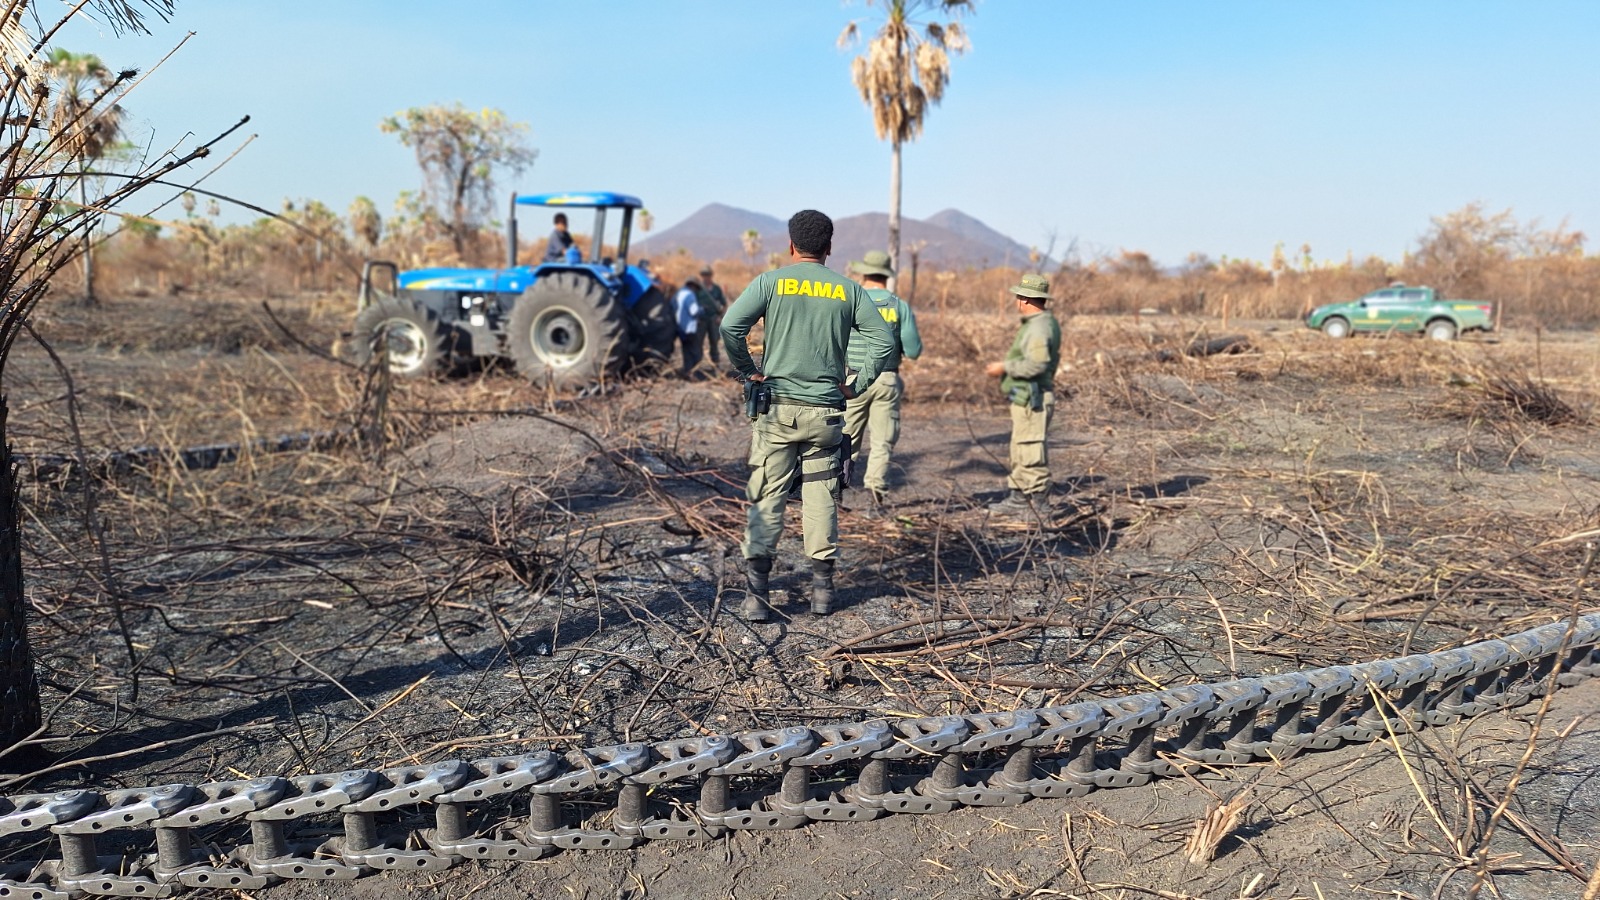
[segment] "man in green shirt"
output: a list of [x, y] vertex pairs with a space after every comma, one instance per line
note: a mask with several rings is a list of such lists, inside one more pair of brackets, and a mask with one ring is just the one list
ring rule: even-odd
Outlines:
[[[902, 358], [918, 359], [923, 349], [914, 314], [908, 304], [887, 289], [888, 279], [894, 275], [890, 257], [884, 251], [872, 250], [850, 267], [861, 277], [867, 293], [895, 337], [895, 348], [880, 375], [863, 394], [847, 402], [845, 413], [845, 428], [854, 456], [860, 458], [863, 438], [870, 428], [872, 446], [862, 482], [871, 499], [868, 515], [881, 514], [886, 499], [890, 458], [900, 432], [901, 405], [904, 389], [899, 373]], [[851, 369], [858, 369], [866, 362], [866, 345], [853, 343], [849, 347], [848, 362]]]
[[1000, 387], [1010, 406], [1012, 421], [1008, 496], [989, 507], [991, 511], [1007, 514], [1039, 513], [1044, 509], [1051, 483], [1048, 461], [1048, 432], [1054, 404], [1053, 381], [1060, 362], [1060, 325], [1046, 307], [1049, 301], [1049, 282], [1042, 275], [1026, 274], [1012, 290], [1022, 322], [1005, 360], [988, 364], [985, 371], [991, 377], [1001, 378]]
[[728, 305], [724, 291], [714, 280], [714, 270], [708, 263], [700, 271], [700, 300], [702, 332], [708, 336], [709, 355], [715, 368], [720, 369], [722, 365], [720, 331], [722, 317]]
[[[837, 498], [845, 402], [871, 387], [894, 351], [893, 335], [863, 288], [824, 266], [833, 236], [833, 221], [819, 211], [803, 210], [789, 219], [791, 264], [755, 278], [726, 311], [721, 331], [730, 364], [759, 390], [770, 392], [770, 408], [754, 417], [747, 498], [751, 501], [742, 551], [747, 563], [747, 593], [741, 611], [751, 622], [768, 620], [769, 576], [783, 526], [784, 507], [797, 472], [801, 483], [804, 545], [813, 569], [811, 612], [824, 616], [831, 611], [834, 572], [838, 551]], [[756, 321], [764, 321], [764, 353], [759, 368], [751, 356], [747, 338]], [[846, 379], [846, 348], [860, 342], [867, 352], [853, 380]]]

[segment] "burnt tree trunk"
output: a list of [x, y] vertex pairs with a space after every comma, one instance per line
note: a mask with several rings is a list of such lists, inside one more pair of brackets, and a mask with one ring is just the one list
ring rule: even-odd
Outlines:
[[17, 476], [18, 470], [9, 443], [5, 442], [7, 410], [5, 398], [0, 395], [0, 748], [9, 748], [30, 737], [39, 729], [41, 722], [38, 684], [28, 638], [21, 552], [20, 517], [20, 495]]

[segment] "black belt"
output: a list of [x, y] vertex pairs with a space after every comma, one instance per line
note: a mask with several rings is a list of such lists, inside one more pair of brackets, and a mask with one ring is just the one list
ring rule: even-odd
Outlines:
[[823, 403], [799, 400], [785, 397], [778, 395], [774, 395], [773, 403], [777, 405], [790, 405], [817, 408], [836, 410], [841, 410], [845, 407], [831, 403]]

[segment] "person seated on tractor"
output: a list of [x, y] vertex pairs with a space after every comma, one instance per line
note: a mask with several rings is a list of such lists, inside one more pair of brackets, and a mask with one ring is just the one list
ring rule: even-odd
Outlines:
[[646, 274], [650, 280], [651, 287], [665, 295], [671, 293], [669, 286], [663, 281], [659, 274], [654, 269], [649, 259], [640, 259], [636, 267]]
[[569, 250], [574, 249], [574, 240], [568, 229], [568, 220], [566, 214], [558, 211], [554, 216], [553, 221], [554, 226], [548, 241], [544, 259], [544, 263], [558, 263], [566, 259]]

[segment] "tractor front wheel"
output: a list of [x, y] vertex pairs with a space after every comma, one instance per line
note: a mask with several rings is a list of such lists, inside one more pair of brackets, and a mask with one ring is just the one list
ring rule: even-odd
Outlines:
[[364, 365], [371, 361], [375, 348], [386, 354], [389, 369], [392, 374], [405, 377], [419, 376], [442, 369], [450, 356], [453, 344], [451, 328], [420, 303], [404, 297], [386, 297], [367, 306], [358, 314], [355, 325], [355, 343], [353, 348], [358, 362]]
[[509, 352], [519, 371], [534, 382], [567, 387], [581, 387], [620, 371], [628, 358], [628, 330], [623, 310], [607, 289], [591, 277], [571, 272], [549, 274], [527, 289], [513, 308], [508, 323], [507, 337]]

